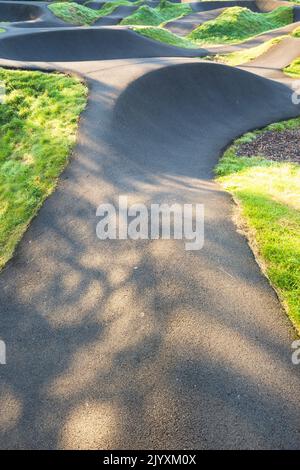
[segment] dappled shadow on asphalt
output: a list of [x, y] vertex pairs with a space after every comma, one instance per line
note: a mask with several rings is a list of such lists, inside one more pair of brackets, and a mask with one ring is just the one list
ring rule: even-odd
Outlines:
[[[172, 96], [174, 82], [170, 79], [170, 90], [164, 89], [164, 99], [154, 125], [150, 128], [151, 104], [144, 100], [141, 115], [146, 121], [133, 121], [136, 106], [140, 106], [145, 85], [151, 102], [155, 88], [147, 81], [134, 84], [133, 103], [130, 85], [114, 104], [119, 92], [117, 87], [98, 80], [90, 81], [91, 94], [89, 105], [83, 117], [79, 141], [72, 163], [63, 174], [57, 191], [46, 202], [26, 234], [13, 259], [0, 275], [1, 309], [1, 338], [7, 343], [7, 365], [1, 369], [1, 392], [0, 447], [7, 448], [294, 448], [299, 446], [298, 423], [299, 375], [290, 361], [289, 345], [294, 336], [274, 294], [261, 274], [242, 235], [235, 232], [231, 219], [229, 199], [209, 178], [210, 170], [207, 165], [193, 166], [200, 147], [212, 164], [233, 131], [236, 121], [220, 120], [227, 131], [220, 135], [218, 126], [213, 142], [209, 137], [208, 108], [204, 108], [207, 122], [198, 120], [199, 102], [194, 96], [185, 115]], [[182, 241], [166, 241], [96, 240], [96, 207], [103, 202], [118, 203], [118, 194], [126, 194], [131, 202], [205, 203], [205, 246], [200, 252], [186, 252]], [[193, 141], [193, 146], [179, 147], [185, 163], [179, 162], [178, 140], [169, 143], [170, 154], [160, 157], [156, 136], [160, 136], [162, 122], [170, 126], [178, 123], [178, 115], [167, 122], [163, 113], [163, 105], [168, 106], [169, 112], [181, 114], [181, 139], [186, 138], [191, 129], [208, 126]], [[180, 80], [181, 72], [173, 69], [172, 74], [184, 94], [196, 77], [185, 73], [185, 88]], [[254, 110], [250, 109], [237, 130], [244, 131], [255, 124]], [[278, 88], [272, 99], [283, 99]], [[227, 106], [236, 106], [227, 94]], [[265, 87], [265, 104], [271, 95]], [[162, 97], [157, 87], [157, 105]], [[273, 108], [266, 105], [272, 119]], [[128, 128], [133, 133], [125, 139]], [[152, 152], [147, 148], [152, 140]]]

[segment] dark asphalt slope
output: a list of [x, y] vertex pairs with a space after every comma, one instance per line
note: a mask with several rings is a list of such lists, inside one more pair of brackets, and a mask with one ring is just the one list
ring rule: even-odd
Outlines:
[[95, 27], [88, 27], [86, 28], [63, 28], [45, 31], [37, 31], [16, 35], [7, 35], [0, 39], [0, 57], [7, 59], [27, 61], [76, 61], [103, 60], [124, 58], [155, 57], [185, 57], [202, 56], [207, 54], [206, 49], [186, 49], [170, 46], [147, 38], [126, 28], [108, 27], [99, 28]]
[[171, 31], [175, 34], [185, 36], [193, 30], [198, 26], [203, 23], [214, 19], [224, 11], [224, 8], [218, 8], [212, 10], [196, 12], [174, 21], [169, 22], [165, 26], [165, 28]]
[[[7, 343], [8, 365], [1, 370], [1, 409], [0, 448], [149, 448], [153, 449], [192, 448], [299, 448], [300, 390], [299, 369], [291, 364], [291, 343], [295, 335], [273, 291], [261, 273], [245, 240], [236, 230], [231, 219], [232, 201], [210, 178], [215, 163], [223, 148], [238, 134], [273, 121], [297, 115], [300, 108], [291, 104], [289, 88], [241, 71], [220, 65], [173, 59], [154, 59], [136, 63], [130, 61], [101, 63], [88, 77], [90, 91], [89, 104], [82, 118], [78, 142], [72, 161], [62, 176], [56, 192], [45, 203], [20, 244], [15, 256], [0, 275], [1, 336]], [[159, 203], [203, 203], [205, 207], [205, 242], [202, 251], [186, 252], [182, 241], [167, 240], [139, 241], [99, 241], [95, 236], [96, 208], [103, 202], [118, 202], [119, 194], [128, 195], [130, 202]]]
[[[260, 77], [227, 67], [203, 63], [164, 68], [142, 77], [125, 90], [114, 109], [113, 127], [118, 130], [113, 140], [120, 145], [122, 152], [135, 161], [158, 171], [170, 171], [171, 166], [174, 174], [192, 176], [202, 178], [213, 178], [212, 171], [219, 157], [218, 149], [222, 148], [233, 138], [254, 127], [261, 127], [267, 123], [299, 115], [299, 108], [292, 103], [290, 90], [278, 83], [271, 83]], [[257, 113], [258, 103], [264, 103], [263, 108]]]

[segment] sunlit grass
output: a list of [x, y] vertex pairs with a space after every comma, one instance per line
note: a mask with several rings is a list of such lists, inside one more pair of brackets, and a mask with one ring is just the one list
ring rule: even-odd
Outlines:
[[291, 34], [293, 37], [299, 37], [300, 39], [300, 27], [298, 27], [294, 29]]
[[161, 0], [158, 6], [154, 8], [147, 5], [141, 6], [138, 10], [134, 12], [129, 16], [123, 19], [120, 24], [127, 25], [160, 26], [172, 20], [178, 19], [189, 14], [194, 12], [188, 3], [176, 3], [170, 2], [166, 0]]
[[0, 69], [0, 80], [5, 86], [6, 93], [3, 102], [0, 106], [0, 269], [11, 256], [16, 245], [26, 229], [31, 219], [35, 215], [45, 199], [54, 189], [59, 175], [66, 165], [71, 151], [76, 139], [76, 133], [79, 114], [85, 108], [87, 89], [78, 79], [60, 74], [23, 71], [13, 71]]
[[[204, 23], [185, 36], [179, 36], [163, 28], [162, 18], [156, 18], [154, 22], [157, 26], [144, 26], [150, 24], [152, 20], [145, 16], [142, 20], [143, 26], [134, 26], [132, 29], [148, 38], [179, 47], [192, 48], [196, 48], [220, 44], [233, 44], [242, 42], [264, 32], [287, 25], [293, 21], [293, 8], [289, 7], [280, 7], [269, 13], [254, 13], [247, 8], [239, 7], [231, 7], [226, 9], [215, 19]], [[278, 37], [259, 46], [246, 50], [233, 53], [226, 56], [215, 56], [216, 60], [222, 61], [231, 65], [238, 65], [253, 59], [264, 52], [282, 37]], [[123, 24], [129, 24], [128, 18], [122, 21]], [[142, 6], [139, 10], [145, 9]]]
[[199, 26], [190, 33], [187, 38], [202, 45], [227, 44], [239, 43], [264, 32], [290, 24], [293, 20], [293, 8], [288, 6], [279, 7], [268, 13], [256, 13], [244, 7], [233, 7], [225, 9], [216, 19], [208, 21]]
[[300, 57], [298, 58], [297, 58], [290, 64], [286, 67], [284, 69], [284, 73], [285, 73], [290, 76], [295, 78], [300, 77]]
[[[240, 206], [243, 225], [246, 224], [246, 232], [252, 246], [256, 252], [261, 265], [283, 302], [292, 321], [300, 330], [300, 165], [286, 162], [273, 162], [260, 156], [248, 157], [237, 156], [238, 145], [254, 138], [257, 133], [261, 131], [249, 133], [239, 139], [225, 152], [216, 169], [218, 180], [226, 190], [232, 194]], [[269, 126], [265, 129], [282, 131], [285, 129], [300, 128], [300, 118]]]

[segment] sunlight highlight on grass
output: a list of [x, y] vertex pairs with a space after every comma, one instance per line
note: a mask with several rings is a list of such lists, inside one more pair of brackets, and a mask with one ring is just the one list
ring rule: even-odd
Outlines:
[[59, 175], [67, 163], [68, 157], [75, 142], [78, 118], [86, 103], [87, 88], [76, 78], [56, 73], [46, 73], [23, 71], [13, 71], [0, 69], [0, 81], [5, 84], [6, 93], [3, 102], [0, 106], [0, 268], [4, 266], [7, 260], [11, 257], [15, 247], [26, 229], [30, 221], [42, 204], [45, 199], [54, 189]]
[[[253, 139], [260, 131], [249, 133], [239, 139], [225, 152], [216, 169], [218, 180], [226, 190], [232, 194], [240, 206], [242, 220], [246, 225], [246, 233], [263, 269], [278, 293], [290, 317], [300, 331], [300, 167], [297, 163], [275, 162], [258, 156], [250, 157], [244, 157], [236, 156], [239, 144]], [[267, 127], [268, 130], [283, 130], [287, 128], [300, 128], [300, 118], [276, 124]]]

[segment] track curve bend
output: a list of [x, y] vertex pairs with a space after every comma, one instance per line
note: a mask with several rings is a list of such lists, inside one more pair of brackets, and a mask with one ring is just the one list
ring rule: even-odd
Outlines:
[[14, 35], [9, 35], [0, 39], [0, 57], [13, 60], [32, 61], [64, 62], [77, 61], [104, 60], [125, 58], [160, 57], [193, 57], [196, 55], [202, 56], [207, 54], [206, 49], [185, 49], [167, 45], [142, 36], [126, 28], [106, 27], [89, 27], [77, 29], [75, 28], [62, 28], [31, 32], [26, 31], [22, 34]]
[[10, 1], [6, 2], [0, 2], [0, 21], [3, 22], [10, 22], [8, 23], [30, 21], [34, 20], [38, 18], [42, 15], [44, 10], [41, 6], [33, 4], [26, 4], [25, 2], [21, 3], [16, 3]]
[[[290, 90], [284, 86], [238, 69], [218, 64], [204, 63], [185, 63], [162, 68], [142, 76], [123, 91], [115, 105], [113, 122], [114, 136], [112, 140], [119, 143], [123, 150], [127, 149], [128, 158], [159, 171], [203, 178], [211, 178], [221, 150], [233, 139], [250, 129], [263, 126], [278, 120], [298, 116], [299, 108], [292, 103]], [[257, 113], [257, 103], [263, 103], [262, 109]], [[162, 144], [165, 151], [160, 151]], [[134, 149], [131, 142], [135, 142]]]

